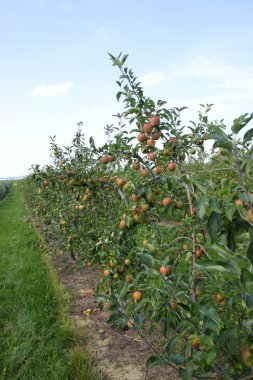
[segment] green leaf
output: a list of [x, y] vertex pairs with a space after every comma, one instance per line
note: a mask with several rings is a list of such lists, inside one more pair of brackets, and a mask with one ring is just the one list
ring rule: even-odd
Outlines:
[[191, 181], [193, 182], [193, 183], [195, 187], [196, 187], [204, 194], [208, 193], [207, 192], [207, 189], [209, 184], [208, 181], [201, 181], [201, 182], [195, 179]]
[[213, 149], [218, 148], [223, 148], [229, 151], [230, 153], [232, 150], [233, 146], [231, 142], [230, 141], [220, 140], [222, 139], [215, 141], [215, 143], [213, 145]]
[[242, 205], [238, 205], [237, 207], [240, 215], [242, 219], [248, 222], [249, 221], [248, 219], [247, 212], [243, 206]]
[[251, 226], [250, 225], [249, 232], [250, 238], [250, 242], [247, 252], [247, 256], [253, 266], [253, 227]]
[[200, 314], [205, 318], [212, 321], [218, 325], [220, 323], [220, 319], [219, 316], [216, 311], [213, 307], [210, 307], [202, 306], [200, 310]]
[[203, 219], [204, 216], [206, 211], [206, 208], [208, 204], [208, 198], [205, 196], [204, 196], [200, 198], [197, 210], [197, 215], [198, 213], [199, 218]]
[[193, 369], [192, 365], [188, 366], [186, 367], [188, 368], [179, 368], [179, 374], [183, 380], [192, 380], [192, 377]]
[[210, 264], [207, 262], [202, 262], [204, 263], [200, 263], [196, 264], [196, 269], [198, 270], [202, 270], [214, 272], [228, 273], [229, 274], [234, 275], [237, 277], [241, 276], [240, 275], [240, 271], [233, 265], [232, 265], [225, 263], [219, 262], [215, 264]]
[[165, 358], [169, 360], [168, 361], [173, 363], [177, 365], [181, 365], [185, 364], [185, 357], [183, 355], [175, 353], [170, 354], [168, 357]]
[[125, 54], [122, 58], [121, 63], [122, 67], [126, 61], [128, 57], [128, 54]]
[[168, 365], [168, 364], [165, 359], [159, 358], [161, 357], [151, 356], [146, 362], [146, 366], [149, 367], [153, 367], [159, 365]]
[[223, 133], [225, 132], [210, 132], [206, 137], [206, 139], [211, 139], [217, 141], [219, 141], [219, 143], [225, 143], [229, 142], [229, 141], [228, 137]]
[[210, 206], [212, 211], [214, 211], [216, 213], [220, 214], [221, 212], [220, 208], [219, 207], [215, 198], [211, 198], [209, 201]]
[[207, 225], [208, 232], [210, 237], [213, 242], [217, 240], [217, 235], [218, 233], [221, 229], [221, 224], [222, 220], [221, 218], [221, 214], [217, 213], [213, 211], [210, 215], [208, 220]]
[[243, 138], [243, 142], [244, 144], [246, 143], [253, 138], [253, 128], [252, 128], [246, 132]]
[[234, 205], [230, 206], [225, 208], [225, 214], [228, 220], [232, 222], [234, 214], [237, 209], [238, 208]]
[[233, 133], [237, 133], [251, 121], [253, 117], [253, 113], [251, 113], [249, 117], [247, 117], [248, 113], [244, 113], [246, 114], [242, 115], [236, 119], [234, 120], [233, 125], [231, 129]]
[[211, 350], [207, 352], [206, 355], [206, 361], [208, 365], [216, 358], [216, 352], [215, 350]]

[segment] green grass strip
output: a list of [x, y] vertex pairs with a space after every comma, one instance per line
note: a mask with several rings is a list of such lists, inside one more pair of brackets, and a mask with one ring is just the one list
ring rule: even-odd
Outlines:
[[37, 248], [38, 235], [29, 221], [29, 217], [17, 188], [17, 184], [14, 184], [10, 193], [6, 200], [0, 203], [0, 380], [15, 380], [20, 379], [29, 380], [97, 380], [101, 378], [92, 367], [89, 356], [82, 348], [82, 339], [75, 333], [67, 315], [68, 307], [68, 297], [62, 286], [58, 282], [56, 276], [53, 271], [49, 257]]

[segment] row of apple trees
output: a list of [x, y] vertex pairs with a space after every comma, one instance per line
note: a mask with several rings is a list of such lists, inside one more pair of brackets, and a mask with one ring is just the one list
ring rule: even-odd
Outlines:
[[[154, 355], [146, 362], [149, 366], [163, 364], [176, 368], [182, 379], [202, 378], [225, 379], [251, 378], [253, 363], [253, 191], [252, 177], [253, 152], [252, 145], [253, 129], [248, 128], [253, 114], [245, 114], [235, 120], [230, 130], [222, 122], [210, 122], [207, 115], [212, 105], [202, 106], [197, 121], [182, 125], [180, 115], [183, 109], [166, 107], [166, 102], [145, 97], [143, 90], [132, 70], [125, 66], [127, 55], [109, 56], [119, 71], [117, 101], [123, 101], [124, 111], [118, 117], [117, 126], [106, 126], [107, 143], [98, 149], [92, 137], [87, 145], [79, 128], [70, 146], [61, 148], [56, 144], [55, 137], [51, 137], [51, 148], [54, 164], [43, 168], [35, 166], [31, 175], [24, 181], [23, 188], [26, 198], [33, 210], [44, 223], [58, 245], [60, 253], [69, 255], [72, 261], [82, 265], [100, 265], [102, 277], [99, 283], [97, 297], [101, 307], [108, 307], [111, 312], [109, 322], [119, 328], [134, 328], [153, 349]], [[207, 142], [212, 143], [212, 153], [206, 154]], [[159, 338], [159, 345], [153, 341], [154, 332]]]
[[10, 190], [12, 185], [11, 181], [0, 181], [0, 200], [2, 200], [6, 197]]

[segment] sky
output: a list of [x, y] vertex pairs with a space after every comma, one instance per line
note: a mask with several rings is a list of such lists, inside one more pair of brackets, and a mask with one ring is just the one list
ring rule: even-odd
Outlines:
[[160, 99], [168, 101], [168, 107], [189, 107], [182, 116], [187, 120], [196, 119], [200, 103], [215, 103], [209, 117], [215, 120], [223, 119], [229, 128], [233, 120], [241, 114], [253, 111], [253, 0], [124, 0], [0, 0], [0, 177], [28, 175], [30, 166], [37, 164], [43, 166], [51, 163], [49, 136], [56, 136], [56, 142], [61, 146], [69, 146], [77, 128], [77, 123], [82, 121], [86, 140], [93, 136], [97, 145], [102, 145], [106, 140], [104, 126], [118, 123], [114, 115], [121, 111], [122, 105], [116, 101], [118, 72], [109, 59], [108, 52], [116, 56], [121, 52], [129, 55], [127, 66], [132, 68], [136, 76], [141, 80], [145, 95], [156, 100]]

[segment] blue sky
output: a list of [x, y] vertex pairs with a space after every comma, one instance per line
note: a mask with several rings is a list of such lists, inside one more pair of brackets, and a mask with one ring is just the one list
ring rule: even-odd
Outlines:
[[104, 125], [116, 122], [112, 115], [118, 113], [121, 108], [115, 97], [118, 88], [115, 82], [119, 74], [116, 68], [111, 65], [107, 52], [117, 55], [120, 51], [129, 54], [128, 65], [142, 81], [147, 96], [166, 100], [169, 106], [189, 106], [188, 110], [184, 112], [184, 118], [194, 119], [200, 103], [215, 103], [210, 115], [214, 119], [224, 118], [228, 127], [239, 114], [253, 111], [253, 28], [252, 24], [253, 4], [252, 0], [173, 0], [124, 0], [1, 0], [0, 5], [0, 132], [0, 177], [28, 174], [29, 166], [36, 163], [43, 165], [50, 163], [49, 148], [49, 135], [56, 135], [59, 145], [68, 145], [77, 129], [76, 123], [83, 120], [85, 136], [93, 136], [99, 146], [106, 140], [103, 131]]

